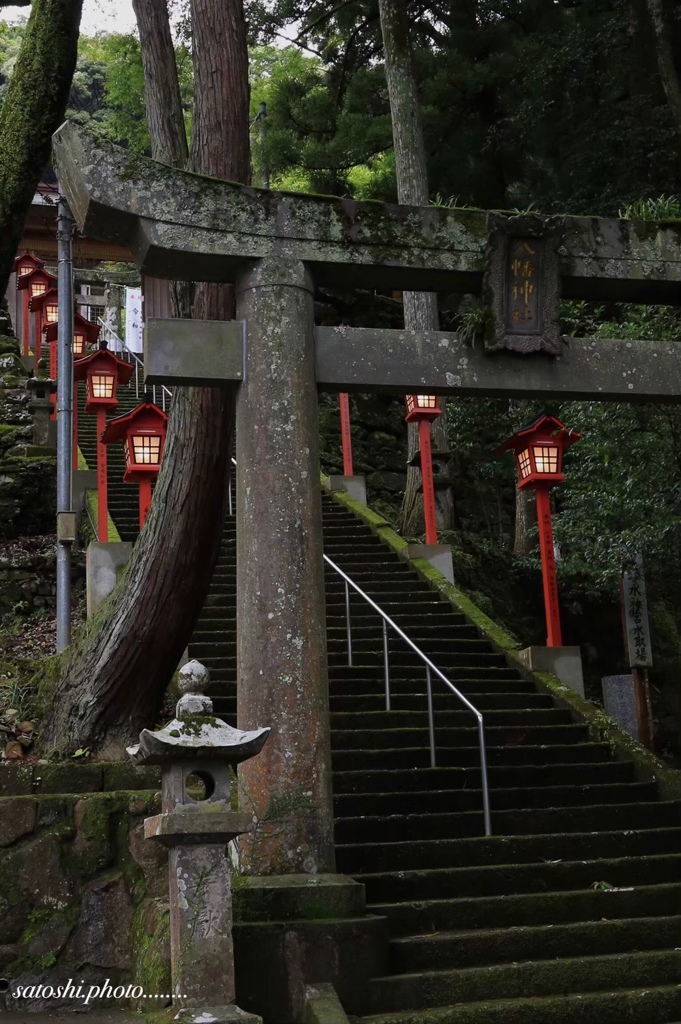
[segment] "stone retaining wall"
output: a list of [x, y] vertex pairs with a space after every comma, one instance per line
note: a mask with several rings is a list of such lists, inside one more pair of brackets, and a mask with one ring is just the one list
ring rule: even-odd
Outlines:
[[[70, 765], [1, 765], [0, 773], [0, 977], [8, 980], [10, 990], [0, 997], [0, 1009], [32, 1011], [79, 1003], [72, 998], [45, 998], [29, 992], [28, 998], [14, 998], [18, 986], [65, 986], [70, 979], [86, 993], [90, 985], [133, 985], [143, 988], [146, 996], [129, 1004], [142, 1009], [167, 1005], [170, 986], [167, 905], [167, 853], [143, 838], [143, 819], [161, 808], [156, 772], [121, 764]], [[121, 1004], [121, 999], [96, 1000], [98, 1006]]]

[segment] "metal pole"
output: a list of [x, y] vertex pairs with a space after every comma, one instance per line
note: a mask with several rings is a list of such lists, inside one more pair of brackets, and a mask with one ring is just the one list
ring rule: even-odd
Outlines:
[[428, 712], [429, 742], [430, 744], [430, 764], [431, 768], [436, 768], [435, 734], [432, 689], [432, 682], [430, 668], [426, 665], [427, 698]]
[[383, 637], [384, 667], [385, 687], [386, 711], [391, 711], [391, 706], [390, 680], [389, 665], [389, 654], [388, 639], [387, 624], [385, 618], [382, 619]]
[[478, 713], [477, 717], [481, 767], [481, 775], [485, 836], [492, 836], [491, 814], [489, 795], [489, 788], [483, 717]]
[[350, 596], [349, 587], [347, 581], [345, 581], [345, 593], [346, 615], [347, 638], [348, 660], [348, 666], [352, 667], [353, 663], [352, 646], [351, 627]]
[[[262, 145], [265, 141], [267, 133], [267, 127], [266, 123], [267, 115], [267, 103], [261, 102], [259, 106], [258, 123], [259, 121], [259, 138]], [[261, 154], [263, 155], [262, 174], [262, 188], [270, 189], [269, 170], [263, 152], [263, 148], [261, 145]]]
[[[71, 624], [71, 546], [75, 539], [71, 513], [73, 425], [73, 357], [72, 353], [73, 323], [73, 285], [72, 240], [74, 221], [65, 198], [60, 196], [58, 208], [57, 232], [58, 252], [58, 360], [59, 369], [57, 399], [57, 538], [56, 587], [56, 646], [58, 654], [70, 644]], [[40, 357], [36, 351], [36, 360]]]

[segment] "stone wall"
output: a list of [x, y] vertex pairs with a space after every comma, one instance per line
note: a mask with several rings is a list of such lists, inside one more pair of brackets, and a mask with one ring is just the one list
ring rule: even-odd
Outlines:
[[[72, 998], [14, 997], [18, 987], [49, 986], [83, 985], [83, 992], [108, 980], [112, 988], [121, 985], [141, 987], [148, 998], [139, 998], [128, 1004], [146, 1009], [167, 1005], [170, 988], [167, 897], [167, 851], [143, 839], [143, 818], [160, 809], [157, 772], [123, 764], [73, 764], [0, 765], [0, 977], [9, 981], [9, 991], [0, 995], [0, 1009], [33, 1011], [80, 1003]], [[97, 1006], [123, 1004], [120, 998], [96, 999]]]
[[33, 416], [27, 407], [31, 396], [25, 386], [28, 375], [19, 355], [19, 344], [17, 340], [0, 334], [0, 540], [22, 536], [48, 533], [54, 529], [56, 506], [56, 454], [53, 449], [32, 445]]

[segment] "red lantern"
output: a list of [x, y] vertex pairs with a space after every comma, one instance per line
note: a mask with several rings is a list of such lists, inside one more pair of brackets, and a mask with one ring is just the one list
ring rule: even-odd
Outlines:
[[102, 437], [104, 445], [120, 440], [124, 442], [126, 467], [123, 483], [135, 482], [139, 483], [139, 517], [141, 530], [146, 520], [151, 502], [152, 493], [151, 486], [160, 469], [167, 430], [167, 415], [152, 402], [149, 396], [145, 396], [145, 400], [131, 412], [109, 421]]
[[[28, 355], [30, 347], [30, 329], [29, 306], [31, 299], [36, 298], [57, 285], [57, 279], [45, 271], [42, 265], [38, 265], [17, 277], [17, 289], [24, 292], [22, 327], [24, 355]], [[33, 349], [37, 359], [40, 358], [40, 344], [41, 340], [39, 314], [36, 314], [34, 328]], [[42, 260], [37, 262], [42, 264]]]
[[105, 341], [101, 341], [99, 350], [76, 361], [74, 365], [74, 381], [84, 380], [86, 388], [86, 413], [96, 413], [97, 417], [98, 530], [98, 539], [104, 542], [108, 540], [107, 477], [107, 467], [106, 448], [101, 439], [105, 431], [107, 410], [114, 410], [118, 404], [116, 395], [117, 383], [128, 384], [133, 372], [133, 366], [108, 351]]
[[562, 646], [562, 640], [549, 491], [551, 487], [565, 481], [562, 469], [564, 452], [573, 444], [582, 439], [582, 435], [566, 427], [555, 416], [543, 415], [532, 424], [516, 433], [497, 449], [497, 453], [513, 450], [516, 456], [518, 475], [518, 489], [532, 487], [536, 492], [537, 513], [543, 577], [545, 608], [547, 627], [547, 646]]
[[423, 421], [430, 422], [438, 417], [442, 413], [439, 397], [434, 395], [406, 395], [405, 399], [407, 414], [405, 418], [408, 423], [414, 421], [421, 422]]
[[433, 479], [430, 423], [442, 413], [439, 398], [434, 395], [410, 395], [404, 396], [407, 412], [405, 418], [406, 422], [417, 422], [419, 427], [419, 440], [421, 471], [422, 477], [426, 544], [433, 545], [438, 543], [437, 534], [434, 483]]

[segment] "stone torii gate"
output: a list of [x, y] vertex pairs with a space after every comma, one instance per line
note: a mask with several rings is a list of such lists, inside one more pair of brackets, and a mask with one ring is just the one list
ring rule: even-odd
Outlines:
[[[681, 226], [577, 217], [506, 216], [485, 211], [403, 207], [266, 191], [187, 173], [96, 143], [68, 123], [54, 137], [54, 156], [61, 184], [80, 229], [90, 236], [129, 246], [142, 273], [165, 278], [233, 282], [237, 292], [236, 322], [151, 321], [146, 324], [145, 365], [149, 382], [237, 387], [237, 662], [239, 726], [245, 730], [271, 723], [273, 734], [263, 754], [248, 765], [241, 776], [259, 815], [277, 794], [308, 811], [293, 813], [268, 851], [270, 873], [321, 873], [334, 871], [325, 611], [318, 451], [317, 390], [403, 393], [421, 390], [442, 394], [624, 400], [681, 401], [681, 345], [658, 342], [569, 339], [560, 335], [558, 316], [560, 297], [669, 304], [681, 302]], [[484, 337], [467, 343], [453, 333], [314, 327], [313, 300], [316, 285], [482, 293], [487, 311]]]

